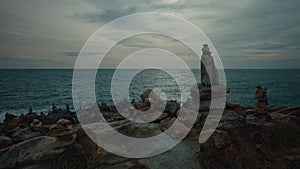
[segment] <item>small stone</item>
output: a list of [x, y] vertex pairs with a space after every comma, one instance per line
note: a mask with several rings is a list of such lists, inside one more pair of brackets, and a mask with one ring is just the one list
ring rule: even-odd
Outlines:
[[61, 125], [65, 127], [68, 127], [72, 124], [70, 120], [66, 119], [61, 119], [57, 121], [56, 124]]
[[30, 125], [32, 127], [38, 128], [42, 128], [43, 125], [42, 122], [37, 119], [34, 119]]

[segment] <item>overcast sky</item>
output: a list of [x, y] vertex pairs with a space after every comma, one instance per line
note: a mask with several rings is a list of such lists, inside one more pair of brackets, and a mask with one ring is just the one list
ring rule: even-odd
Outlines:
[[[211, 40], [219, 54], [225, 68], [300, 68], [300, 1], [296, 0], [193, 0], [177, 0], [86, 0], [0, 0], [0, 68], [72, 68], [81, 49], [85, 42], [93, 33], [104, 25], [120, 17], [138, 12], [162, 12], [174, 14], [185, 18], [201, 29]], [[153, 38], [152, 43], [159, 43], [157, 39]]]

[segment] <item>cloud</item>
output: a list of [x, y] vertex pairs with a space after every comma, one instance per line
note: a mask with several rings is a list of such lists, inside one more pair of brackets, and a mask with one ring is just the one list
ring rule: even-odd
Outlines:
[[62, 52], [58, 53], [61, 54], [65, 56], [77, 57], [79, 54], [79, 52]]
[[109, 9], [107, 10], [94, 13], [88, 13], [80, 15], [77, 15], [77, 17], [79, 17], [86, 21], [90, 22], [91, 23], [96, 23], [103, 22], [107, 23], [116, 19], [120, 18], [120, 17], [128, 15], [136, 12], [136, 10], [133, 6], [132, 8], [126, 9], [125, 10]]
[[[300, 29], [300, 1], [288, 0], [284, 1], [276, 0], [241, 0], [237, 1], [233, 0], [222, 0], [218, 1], [204, 0], [191, 0], [187, 1], [181, 0], [155, 0], [150, 2], [146, 0], [126, 0], [118, 1], [96, 0], [54, 0], [50, 1], [40, 0], [14, 1], [8, 0], [1, 0], [0, 5], [0, 56], [5, 56], [4, 63], [8, 65], [14, 66], [7, 57], [17, 58], [21, 58], [22, 62], [18, 63], [19, 66], [30, 67], [50, 67], [61, 66], [70, 67], [74, 66], [76, 55], [90, 35], [107, 23], [122, 16], [138, 12], [145, 12], [154, 11], [171, 13], [185, 18], [193, 23], [201, 29], [211, 39], [219, 53], [225, 68], [246, 68], [269, 67], [281, 65], [284, 67], [298, 67], [294, 65], [300, 61], [299, 51], [300, 41], [299, 37]], [[157, 44], [158, 45], [163, 44], [167, 47], [177, 49], [176, 53], [188, 56], [188, 53], [180, 51], [182, 49], [171, 43], [164, 44], [161, 39], [149, 38], [126, 42], [123, 47], [141, 48], [147, 43]], [[108, 65], [113, 61], [107, 61]], [[125, 30], [127, 25], [123, 25]], [[152, 24], [158, 24], [157, 21]], [[28, 62], [24, 62], [27, 58]]]

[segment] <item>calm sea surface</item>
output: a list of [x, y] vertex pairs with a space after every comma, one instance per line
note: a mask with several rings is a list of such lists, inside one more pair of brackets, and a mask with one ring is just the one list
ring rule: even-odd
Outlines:
[[[69, 103], [72, 108], [72, 80], [73, 70], [48, 70], [42, 69], [40, 70], [0, 70], [0, 120], [2, 120], [5, 113], [7, 112], [19, 114], [27, 112], [31, 105], [36, 112], [47, 112], [51, 107], [54, 102], [58, 107], [63, 108]], [[255, 86], [260, 85], [264, 86], [268, 89], [269, 105], [295, 106], [300, 105], [300, 70], [244, 70], [231, 69], [225, 71], [227, 84], [231, 89], [231, 93], [227, 95], [227, 100], [240, 103], [243, 105], [254, 105], [255, 101], [253, 99], [255, 91]], [[166, 99], [180, 100], [180, 90], [176, 82], [171, 76], [164, 72], [157, 70], [146, 70], [138, 74], [131, 82], [129, 89], [130, 99], [134, 99], [139, 100], [139, 95], [148, 88], [158, 88], [165, 93]], [[108, 69], [104, 70], [98, 70], [96, 81], [96, 96], [98, 101], [113, 104], [112, 100], [110, 88], [112, 77], [114, 70]], [[186, 76], [179, 70], [172, 70], [180, 79], [184, 81]], [[198, 80], [200, 79], [198, 70], [193, 70]], [[122, 80], [116, 84], [122, 86]], [[188, 91], [184, 91], [184, 94], [189, 94]], [[130, 73], [131, 70], [124, 70]]]

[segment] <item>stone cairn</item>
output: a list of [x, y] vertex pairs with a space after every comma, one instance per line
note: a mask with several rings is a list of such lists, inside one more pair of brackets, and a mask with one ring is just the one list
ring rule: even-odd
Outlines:
[[[216, 67], [212, 56], [209, 48], [207, 44], [204, 44], [202, 49], [201, 66], [201, 85], [205, 87], [210, 87], [212, 83], [216, 85], [219, 84], [219, 76], [218, 71]], [[208, 76], [211, 75], [210, 77]]]
[[267, 88], [265, 88], [261, 86], [257, 86], [256, 89], [255, 98], [253, 99], [257, 100], [257, 103], [255, 107], [255, 112], [257, 116], [261, 119], [266, 119], [264, 120], [268, 121], [268, 116], [269, 118], [267, 108], [268, 103], [267, 92]]
[[[205, 111], [209, 110], [211, 102], [212, 96], [212, 85], [214, 85], [215, 93], [214, 99], [216, 99], [224, 95], [224, 93], [229, 93], [230, 91], [231, 90], [224, 85], [219, 82], [219, 74], [214, 62], [213, 56], [211, 54], [210, 49], [207, 44], [204, 44], [202, 49], [201, 64], [201, 83], [197, 85], [199, 91], [200, 101], [200, 106], [199, 111]], [[192, 98], [196, 98], [196, 86], [193, 86], [191, 90], [191, 96]]]

